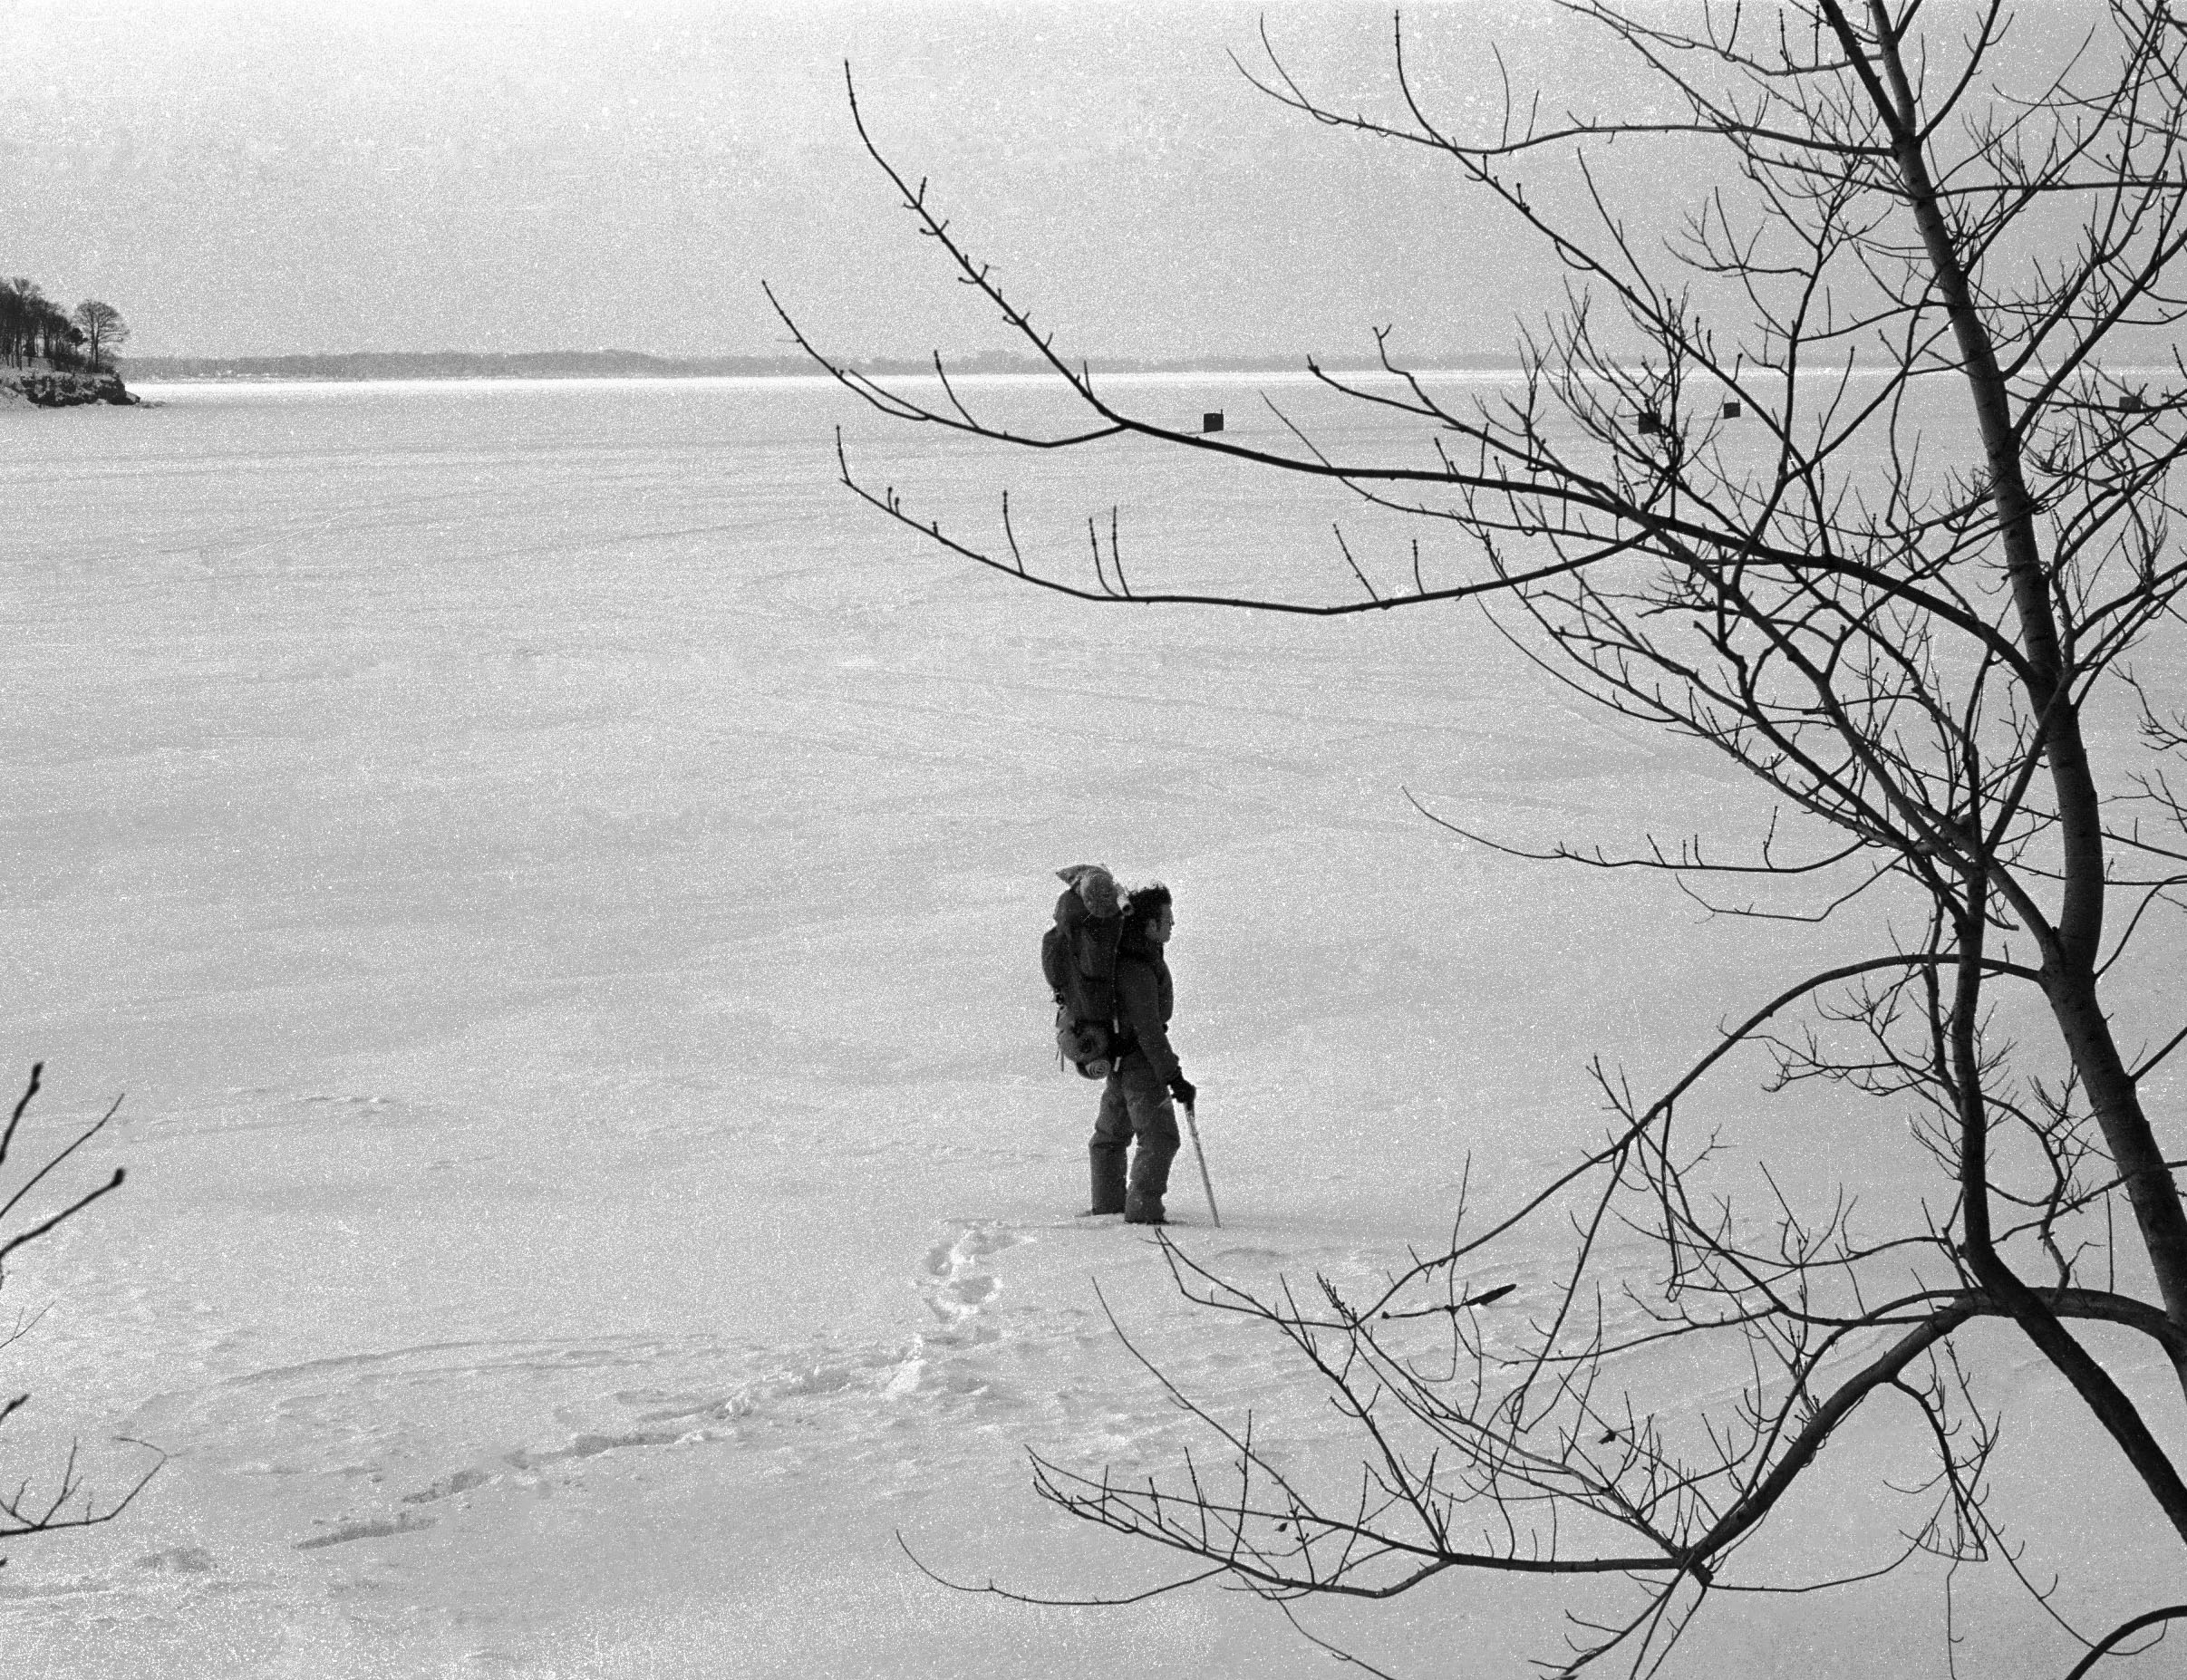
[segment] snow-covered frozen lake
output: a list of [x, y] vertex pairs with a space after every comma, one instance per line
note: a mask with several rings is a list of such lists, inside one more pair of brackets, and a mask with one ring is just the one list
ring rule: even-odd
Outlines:
[[[1031, 1610], [944, 1592], [910, 1568], [896, 1533], [943, 1570], [1048, 1592], [1129, 1591], [1165, 1567], [1056, 1517], [1030, 1494], [1022, 1451], [1149, 1469], [1173, 1458], [1183, 1424], [1112, 1335], [1093, 1288], [1187, 1386], [1311, 1439], [1327, 1426], [1279, 1348], [1182, 1307], [1142, 1235], [1079, 1221], [1094, 1089], [1054, 1070], [1034, 952], [1062, 864], [1092, 858], [1177, 893], [1178, 1031], [1227, 1224], [1212, 1231], [1187, 1160], [1172, 1192], [1187, 1250], [1249, 1274], [1369, 1271], [1443, 1234], [1468, 1156], [1485, 1195], [1513, 1193], [1600, 1131], [1583, 1061], [1596, 1050], [1654, 1085], [1756, 987], [1796, 977], [1783, 930], [1708, 923], [1669, 890], [1530, 868], [1432, 830], [1402, 791], [1524, 842], [1689, 832], [1755, 806], [1718, 765], [1579, 710], [1463, 608], [1332, 623], [1072, 605], [921, 546], [836, 485], [832, 429], [847, 424], [854, 459], [962, 525], [1011, 482], [1019, 526], [1066, 565], [1118, 494], [1136, 580], [1253, 566], [1334, 599], [1349, 586], [1327, 526], [1342, 505], [1130, 453], [1012, 461], [883, 425], [815, 382], [147, 387], [144, 410], [0, 414], [5, 594], [5, 1079], [47, 1062], [39, 1140], [128, 1095], [83, 1172], [131, 1180], [9, 1275], [6, 1308], [43, 1315], [6, 1350], [0, 1385], [35, 1392], [1, 1469], [21, 1476], [81, 1436], [99, 1489], [124, 1484], [151, 1442], [169, 1461], [120, 1522], [15, 1549], [0, 1592], [8, 1675], [1263, 1675], [1326, 1663], [1253, 1599], [1207, 1589], [1129, 1609]], [[1937, 1585], [1925, 1577], [1863, 1598], [1874, 1629], [1849, 1639], [1829, 1595], [1718, 1610], [1675, 1672], [1759, 1675], [1943, 1672]], [[1472, 1580], [1312, 1625], [1403, 1674], [1505, 1673], [1553, 1644], [1553, 1596]], [[1143, 381], [1143, 400], [1279, 434], [1253, 396], [1267, 381]], [[1997, 1675], [2039, 1612], [2025, 1605], [1983, 1630]]]

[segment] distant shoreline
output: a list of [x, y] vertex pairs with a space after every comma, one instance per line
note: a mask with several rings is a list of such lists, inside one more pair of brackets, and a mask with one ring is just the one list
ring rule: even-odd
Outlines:
[[[678, 358], [611, 350], [591, 352], [377, 352], [246, 357], [135, 356], [121, 360], [118, 371], [132, 382], [242, 383], [745, 379], [827, 379], [827, 371], [802, 354]], [[1215, 357], [1185, 360], [1089, 357], [1086, 364], [1093, 375], [1170, 377], [1308, 376], [1310, 357]], [[1415, 375], [1521, 374], [1523, 364], [1507, 356], [1454, 353], [1409, 359], [1400, 365]], [[988, 352], [944, 360], [953, 377], [1053, 377], [1053, 369], [1030, 356]], [[859, 373], [887, 380], [934, 377], [931, 359], [876, 357], [852, 362]], [[1325, 374], [1346, 379], [1389, 377], [1385, 369], [1313, 355], [1311, 359]], [[2108, 369], [2111, 377], [2172, 374], [2172, 366], [2138, 364]], [[1821, 367], [1803, 371], [1804, 379], [1834, 380], [1843, 371]], [[1870, 378], [1896, 370], [1879, 368], [1858, 371], [1854, 378]], [[1750, 368], [1750, 377], [1766, 383], [1776, 376]], [[1942, 368], [1925, 371], [1924, 378], [1944, 374]]]
[[124, 407], [138, 405], [140, 400], [128, 391], [119, 372], [110, 367], [54, 369], [49, 364], [23, 367], [0, 365], [0, 404], [10, 408], [19, 402], [40, 410], [99, 405]]
[[[669, 358], [632, 351], [519, 352], [370, 352], [245, 357], [133, 356], [121, 364], [131, 381], [208, 382], [472, 380], [645, 379], [825, 377], [825, 371], [803, 355]], [[1090, 357], [1087, 365], [1095, 374], [1141, 373], [1205, 374], [1305, 372], [1309, 358], [1219, 357], [1184, 361]], [[945, 361], [952, 375], [1038, 374], [1051, 371], [1034, 358], [985, 352]], [[856, 361], [857, 371], [880, 378], [933, 376], [930, 359], [878, 357]], [[1421, 362], [1419, 372], [1519, 372], [1518, 363], [1503, 358], [1447, 356]], [[1325, 369], [1352, 372], [1364, 372], [1316, 358]]]

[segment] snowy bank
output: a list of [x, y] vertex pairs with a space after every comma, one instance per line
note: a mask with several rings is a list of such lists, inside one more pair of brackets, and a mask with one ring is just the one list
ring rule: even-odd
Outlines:
[[135, 405], [140, 401], [127, 390], [119, 373], [111, 370], [97, 372], [56, 372], [45, 369], [0, 369], [0, 403], [24, 402], [35, 407], [53, 408], [102, 403], [118, 406]]

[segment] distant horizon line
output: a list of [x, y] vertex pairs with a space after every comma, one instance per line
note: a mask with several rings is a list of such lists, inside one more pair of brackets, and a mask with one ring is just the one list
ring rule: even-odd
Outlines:
[[[475, 352], [471, 351], [364, 351], [237, 356], [189, 354], [133, 355], [117, 359], [124, 377], [235, 379], [315, 376], [332, 379], [404, 377], [595, 377], [619, 373], [643, 377], [758, 377], [828, 374], [825, 366], [799, 352], [747, 355], [666, 356], [648, 352], [605, 349], [588, 351]], [[1369, 366], [1306, 352], [1169, 358], [1092, 355], [1069, 362], [1095, 372], [1304, 372], [1310, 365], [1347, 372], [1373, 371]], [[942, 360], [952, 374], [1053, 372], [1048, 362], [1028, 353], [986, 351]], [[846, 365], [876, 376], [933, 375], [934, 358], [876, 355], [846, 360]], [[1521, 371], [1516, 358], [1451, 352], [1410, 362], [1419, 370]]]
[[[373, 351], [243, 356], [154, 355], [115, 357], [111, 362], [124, 378], [190, 381], [344, 381], [522, 379], [828, 378], [829, 369], [801, 352], [756, 355], [665, 356], [648, 352], [607, 349], [589, 351], [473, 352]], [[1293, 354], [1229, 354], [1191, 358], [1089, 356], [1070, 363], [1096, 374], [1292, 374], [1389, 375], [1394, 371], [1370, 362], [1330, 359], [1311, 352]], [[1526, 364], [1510, 354], [1447, 352], [1398, 360], [1394, 372], [1418, 374], [1479, 372], [1523, 373]], [[942, 361], [951, 376], [1055, 376], [1050, 363], [1031, 354], [989, 350]], [[844, 362], [853, 372], [878, 378], [934, 377], [934, 358], [877, 355]], [[2134, 363], [2104, 370], [2113, 378], [2175, 372], [2172, 364]], [[1805, 378], [1837, 378], [1848, 370], [1821, 365], [1802, 371]], [[1769, 380], [1780, 371], [1750, 365], [1745, 377]], [[1854, 377], [1905, 372], [1880, 366], [1852, 371]], [[1949, 374], [1950, 367], [1917, 369], [1917, 377]]]

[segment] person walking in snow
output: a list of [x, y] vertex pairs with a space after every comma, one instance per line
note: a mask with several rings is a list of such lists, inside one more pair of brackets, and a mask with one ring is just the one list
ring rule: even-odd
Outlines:
[[1166, 1028], [1173, 1012], [1174, 988], [1163, 951], [1176, 925], [1172, 894], [1159, 883], [1129, 893], [1116, 961], [1117, 1065], [1108, 1077], [1089, 1150], [1092, 1185], [1092, 1215], [1122, 1212], [1127, 1223], [1162, 1224], [1170, 1165], [1182, 1142], [1171, 1098], [1193, 1107], [1197, 1089], [1185, 1079]]

